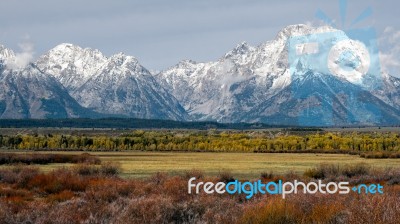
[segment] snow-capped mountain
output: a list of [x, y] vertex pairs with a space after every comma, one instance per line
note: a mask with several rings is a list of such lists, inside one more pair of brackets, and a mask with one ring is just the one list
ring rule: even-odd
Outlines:
[[138, 60], [131, 56], [127, 56], [121, 53], [114, 55], [109, 58], [105, 57], [97, 50], [86, 48], [86, 49], [70, 44], [61, 44], [39, 58], [36, 63], [39, 68], [44, 72], [51, 75], [67, 88], [71, 96], [75, 99], [83, 106], [94, 110], [94, 111], [112, 116], [123, 116], [139, 118], [154, 118], [163, 119], [184, 120], [188, 118], [186, 111], [180, 105], [176, 99], [162, 88], [156, 81], [149, 71], [139, 64]]
[[164, 71], [158, 72], [151, 72], [142, 66], [135, 57], [120, 53], [107, 58], [100, 51], [68, 44], [59, 45], [40, 57], [36, 62], [20, 68], [14, 65], [20, 65], [14, 52], [0, 45], [0, 118], [84, 117], [113, 116], [182, 120], [215, 120], [221, 122], [260, 122], [281, 125], [314, 125], [318, 126], [367, 125], [400, 125], [400, 79], [380, 72], [379, 67], [366, 63], [378, 61], [360, 41], [350, 39], [345, 32], [327, 26], [315, 27], [300, 24], [289, 26], [280, 31], [274, 40], [266, 42], [254, 47], [244, 42], [238, 45], [216, 61], [199, 63], [189, 60], [184, 60]]
[[139, 62], [134, 57], [125, 55], [121, 53], [113, 56], [84, 84], [72, 93], [82, 105], [89, 108], [93, 108], [97, 111], [108, 114], [122, 114], [132, 117], [182, 120], [187, 119], [186, 111], [180, 105], [177, 100], [164, 90], [156, 81], [149, 71], [139, 64]]
[[374, 90], [372, 92], [374, 95], [389, 105], [395, 108], [400, 110], [400, 79], [392, 76], [386, 73], [382, 73], [382, 78], [381, 87]]
[[0, 68], [0, 118], [62, 118], [83, 117], [87, 116], [92, 117], [97, 117], [99, 115], [81, 106], [70, 96], [65, 88], [56, 80], [52, 77], [41, 72], [34, 64], [30, 64], [24, 68], [18, 69], [11, 69], [7, 68], [7, 62], [14, 60], [15, 55], [13, 51], [0, 45], [0, 60], [2, 60]]
[[316, 28], [300, 25], [295, 26], [290, 26], [282, 30], [277, 36], [275, 40], [264, 43], [256, 47], [251, 47], [245, 42], [241, 43], [232, 50], [226, 54], [216, 62], [198, 63], [191, 61], [183, 61], [171, 68], [156, 75], [156, 77], [179, 101], [190, 114], [201, 120], [206, 120], [210, 119], [225, 122], [233, 122], [240, 121], [245, 113], [250, 111], [259, 104], [265, 101], [290, 84], [291, 80], [288, 64], [287, 40], [292, 35], [327, 31], [327, 27]]
[[59, 45], [52, 49], [44, 55], [43, 55], [37, 60], [36, 64], [42, 71], [55, 77], [66, 88], [70, 91], [73, 91], [80, 87], [94, 75], [107, 60], [107, 59], [100, 51], [88, 48], [84, 49], [78, 46], [71, 44], [65, 43]]
[[5, 64], [7, 60], [12, 60], [10, 59], [15, 58], [15, 53], [11, 50], [2, 45], [0, 45], [0, 64]]
[[321, 74], [310, 71], [301, 79], [294, 79], [291, 84], [280, 91], [274, 96], [258, 105], [249, 112], [243, 115], [242, 120], [248, 122], [259, 122], [283, 125], [318, 126], [342, 126], [362, 124], [365, 125], [374, 125], [378, 124], [385, 125], [389, 125], [398, 124], [400, 120], [400, 110], [397, 109], [385, 103], [371, 93], [357, 85], [348, 82], [344, 82], [336, 77], [329, 74]]
[[[334, 35], [326, 45], [333, 45], [332, 42], [344, 39], [349, 39], [344, 32], [327, 26], [315, 27], [300, 24], [289, 26], [280, 31], [274, 40], [263, 43], [256, 47], [249, 46], [246, 42], [240, 44], [217, 61], [204, 63], [197, 63], [189, 60], [183, 61], [155, 76], [159, 82], [175, 96], [188, 112], [192, 116], [200, 120], [215, 120], [223, 122], [261, 122], [278, 124], [301, 125], [329, 125], [399, 123], [399, 87], [400, 83], [397, 78], [383, 75], [379, 85], [372, 85], [377, 81], [373, 75], [369, 74], [361, 77], [359, 70], [350, 75], [344, 71], [339, 70], [332, 72], [328, 69], [337, 67], [341, 63], [347, 63], [347, 61], [333, 60], [329, 64], [326, 60], [319, 63], [298, 57], [296, 61], [290, 61], [289, 51], [295, 47], [289, 45], [293, 37], [310, 37], [310, 43], [314, 35], [330, 33]], [[339, 46], [343, 50], [350, 50], [363, 53], [357, 41], [350, 40]], [[298, 54], [308, 54], [311, 49], [305, 45], [299, 48], [295, 48]], [[361, 97], [362, 99], [344, 102], [343, 97]], [[363, 64], [364, 55], [358, 57]], [[392, 91], [385, 91], [388, 85]], [[309, 113], [304, 115], [305, 107]], [[331, 88], [332, 84], [338, 88]], [[319, 65], [325, 63], [325, 67]], [[358, 108], [353, 107], [358, 104]]]

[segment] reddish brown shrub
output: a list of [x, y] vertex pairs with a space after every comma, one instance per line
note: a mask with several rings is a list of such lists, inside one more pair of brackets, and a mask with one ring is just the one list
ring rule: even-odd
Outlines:
[[63, 154], [53, 154], [49, 153], [45, 154], [37, 153], [28, 153], [24, 154], [16, 153], [0, 153], [0, 164], [20, 164], [18, 163], [27, 164], [37, 164], [60, 163], [77, 163], [96, 164], [100, 164], [101, 162], [99, 158], [95, 156], [85, 153], [79, 155]]
[[60, 192], [55, 194], [49, 195], [50, 196], [46, 199], [50, 202], [61, 202], [69, 200], [73, 198], [74, 197], [74, 193], [72, 191], [68, 190], [64, 190]]
[[156, 173], [149, 178], [149, 181], [154, 184], [158, 185], [162, 185], [166, 179], [167, 180], [169, 177], [169, 175], [167, 173], [163, 172], [158, 172]]
[[243, 223], [295, 223], [296, 219], [296, 215], [298, 217], [301, 215], [299, 211], [295, 209], [294, 205], [287, 201], [288, 200], [283, 200], [279, 198], [274, 197], [266, 202], [264, 201], [248, 207], [245, 210], [242, 218], [240, 222]]
[[174, 206], [172, 200], [168, 197], [160, 195], [150, 195], [146, 197], [137, 198], [130, 200], [130, 201], [125, 211], [123, 211], [118, 219], [122, 223], [165, 223], [171, 221], [173, 216]]
[[204, 178], [204, 174], [203, 172], [199, 170], [198, 170], [195, 169], [191, 170], [187, 172], [185, 172], [183, 176], [185, 180], [186, 178], [187, 180], [193, 177], [194, 177], [198, 180]]
[[116, 163], [108, 162], [109, 163], [105, 163], [100, 166], [100, 172], [102, 175], [109, 176], [117, 176], [120, 172], [120, 165]]
[[265, 180], [271, 180], [276, 176], [272, 173], [274, 172], [262, 172], [261, 174], [261, 178]]
[[227, 171], [221, 171], [218, 175], [219, 181], [227, 183], [235, 181], [235, 180], [231, 172]]
[[93, 176], [97, 175], [112, 176], [117, 176], [120, 172], [120, 168], [118, 164], [116, 163], [106, 163], [99, 166], [97, 166], [86, 164], [81, 164], [77, 166], [75, 166], [75, 172], [80, 175], [85, 176]]
[[42, 192], [51, 194], [58, 193], [64, 190], [77, 191], [83, 191], [87, 188], [89, 181], [86, 179], [74, 174], [74, 173], [65, 169], [60, 169], [51, 172], [47, 174], [39, 174], [30, 180], [26, 186], [29, 189], [38, 190]]
[[20, 189], [14, 189], [7, 187], [0, 187], [0, 198], [15, 197], [19, 197], [27, 199], [25, 200], [30, 200], [32, 195], [32, 193], [26, 190]]
[[[356, 167], [348, 172], [356, 174], [350, 180], [355, 181], [359, 180], [380, 182], [385, 185], [383, 195], [359, 195], [353, 192], [347, 195], [299, 194], [289, 195], [284, 200], [280, 196], [258, 195], [249, 200], [245, 199], [245, 195], [191, 194], [187, 193], [187, 178], [183, 176], [170, 176], [164, 173], [160, 173], [146, 179], [124, 179], [110, 175], [81, 175], [74, 169], [61, 169], [47, 173], [42, 173], [38, 171], [26, 170], [22, 167], [0, 171], [0, 219], [2, 223], [397, 223], [400, 218], [400, 186], [385, 184], [399, 175], [397, 170], [378, 171], [369, 169], [367, 175], [363, 174], [364, 170]], [[220, 181], [220, 177], [201, 177], [201, 181]], [[272, 178], [300, 178], [292, 174], [281, 177], [276, 176]], [[334, 173], [336, 169], [324, 168], [324, 173]], [[26, 185], [17, 184], [28, 181]], [[19, 178], [26, 179], [20, 182]]]

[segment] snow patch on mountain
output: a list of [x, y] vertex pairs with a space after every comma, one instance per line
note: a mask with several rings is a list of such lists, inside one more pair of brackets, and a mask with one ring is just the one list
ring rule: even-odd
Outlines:
[[46, 73], [50, 74], [66, 87], [72, 97], [78, 101], [81, 105], [94, 111], [112, 116], [123, 116], [141, 118], [151, 118], [181, 120], [188, 119], [187, 113], [179, 104], [176, 99], [172, 96], [159, 85], [149, 71], [141, 65], [135, 57], [119, 53], [107, 58], [100, 51], [88, 48], [84, 48], [70, 44], [61, 44], [56, 47], [43, 56], [38, 59], [37, 66]]
[[[274, 40], [263, 43], [255, 47], [243, 42], [238, 45], [218, 60], [214, 62], [199, 63], [188, 60], [183, 61], [172, 67], [155, 75], [156, 79], [173, 95], [177, 98], [190, 115], [199, 120], [215, 120], [223, 122], [238, 122], [246, 120], [245, 116], [249, 114], [258, 106], [275, 96], [283, 90], [291, 86], [292, 82], [297, 79], [305, 79], [307, 73], [313, 70], [315, 79], [320, 75], [329, 74], [344, 82], [356, 85], [363, 89], [370, 86], [369, 77], [363, 75], [365, 67], [355, 68], [356, 73], [348, 74], [338, 68], [347, 61], [333, 60], [329, 65], [327, 61], [323, 61], [323, 66], [300, 57], [296, 62], [297, 67], [289, 64], [289, 48], [288, 44], [293, 37], [304, 37], [305, 40], [314, 41], [316, 35], [327, 34], [332, 36], [331, 42], [337, 39], [350, 40], [338, 45], [337, 52], [348, 50], [362, 53], [355, 55], [363, 63], [366, 56], [359, 42], [348, 39], [344, 32], [328, 26], [316, 27], [300, 24], [286, 27], [279, 32]], [[286, 98], [274, 101], [277, 105], [270, 105], [267, 111], [277, 113], [280, 104], [285, 103]], [[381, 94], [381, 98], [389, 102], [398, 100]], [[322, 76], [319, 80], [326, 80]]]
[[88, 48], [84, 48], [68, 43], [63, 43], [52, 49], [37, 60], [36, 65], [44, 72], [53, 76], [58, 80], [69, 90], [75, 90], [81, 86], [106, 63], [107, 59], [99, 50]]

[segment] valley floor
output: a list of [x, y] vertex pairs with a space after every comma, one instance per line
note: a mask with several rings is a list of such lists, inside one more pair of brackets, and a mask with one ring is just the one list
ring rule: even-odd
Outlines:
[[[284, 174], [290, 172], [301, 174], [307, 170], [321, 164], [347, 165], [352, 164], [364, 163], [373, 168], [381, 169], [392, 168], [400, 168], [400, 159], [368, 159], [362, 158], [357, 155], [335, 154], [290, 153], [224, 153], [192, 152], [145, 152], [129, 151], [127, 152], [90, 152], [91, 155], [95, 155], [104, 163], [110, 162], [119, 164], [121, 168], [121, 176], [127, 178], [145, 178], [160, 172], [165, 172], [174, 175], [179, 175], [191, 170], [198, 170], [204, 172], [206, 175], [215, 176], [221, 173], [229, 172], [236, 178], [241, 178], [248, 179], [259, 178], [261, 173], [265, 173]], [[34, 165], [47, 172], [59, 168], [73, 166], [69, 163], [53, 163], [46, 165]], [[16, 152], [22, 154], [49, 153], [77, 155], [82, 152], [64, 152], [17, 151], [13, 150], [8, 152]]]

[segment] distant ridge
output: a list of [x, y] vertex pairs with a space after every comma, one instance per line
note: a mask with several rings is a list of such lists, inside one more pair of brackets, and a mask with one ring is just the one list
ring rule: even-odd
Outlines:
[[81, 118], [75, 118], [71, 119], [0, 119], [0, 128], [47, 128], [45, 127], [54, 128], [104, 128], [127, 129], [198, 129], [202, 130], [213, 129], [258, 129], [280, 127], [289, 127], [285, 126], [270, 125], [259, 123], [252, 124], [248, 123], [220, 123], [211, 121], [189, 122], [175, 121], [171, 120], [151, 119], [121, 118], [101, 118], [97, 119]]
[[[191, 60], [184, 60], [164, 71], [154, 74], [140, 64], [135, 57], [119, 53], [106, 58], [99, 50], [81, 47], [66, 43], [57, 46], [38, 58], [36, 62], [25, 64], [21, 62], [13, 51], [0, 45], [0, 118], [7, 119], [91, 118], [114, 117], [184, 121], [216, 121], [222, 123], [260, 123], [281, 126], [330, 126], [334, 127], [349, 126], [392, 126], [400, 123], [400, 79], [380, 71], [379, 66], [374, 66], [366, 72], [344, 56], [339, 59], [329, 61], [319, 55], [308, 57], [289, 57], [299, 50], [302, 55], [308, 55], [305, 45], [290, 42], [292, 38], [305, 37], [309, 41], [310, 36], [326, 34], [327, 38], [317, 46], [323, 49], [331, 49], [343, 40], [349, 40], [339, 46], [344, 53], [355, 52], [354, 57], [360, 59], [366, 56], [364, 45], [356, 44], [357, 40], [350, 40], [345, 32], [328, 26], [314, 27], [302, 24], [288, 26], [281, 30], [273, 40], [252, 47], [244, 41], [215, 61], [197, 63]], [[356, 73], [342, 72], [352, 68]], [[341, 65], [347, 66], [344, 70]]]

